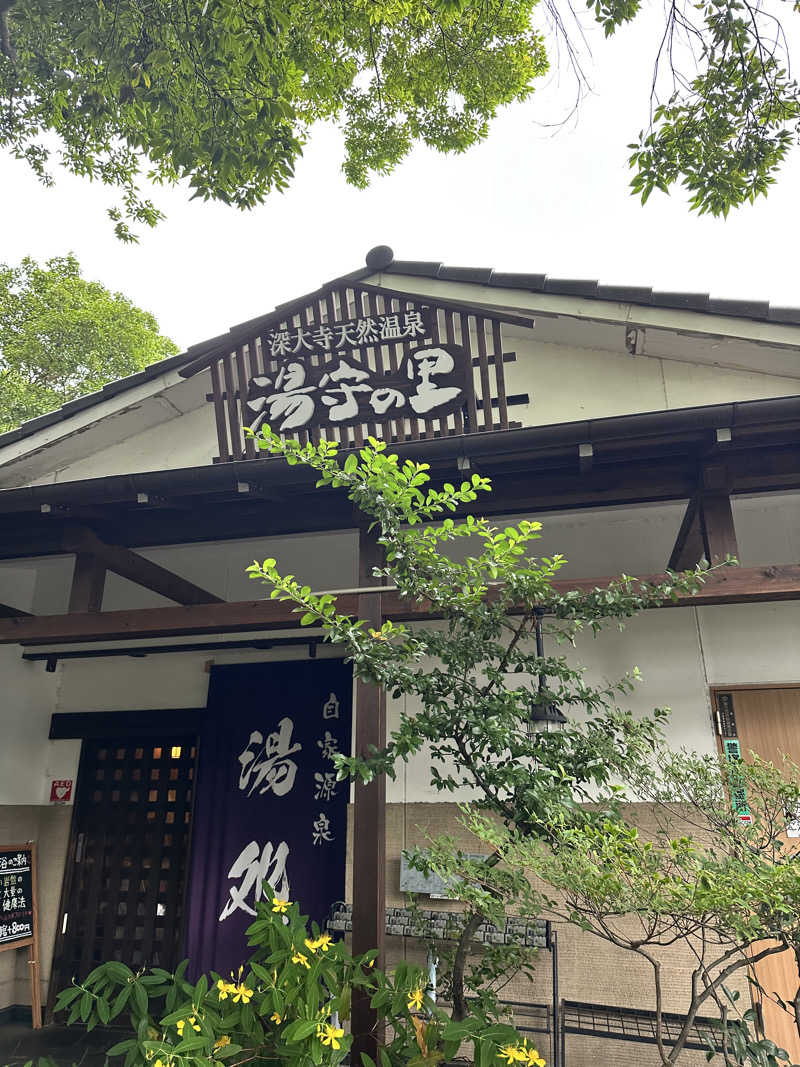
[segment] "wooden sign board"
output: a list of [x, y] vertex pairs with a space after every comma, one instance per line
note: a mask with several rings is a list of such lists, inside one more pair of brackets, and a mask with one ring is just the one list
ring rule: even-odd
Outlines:
[[442, 417], [465, 406], [467, 398], [467, 374], [471, 374], [469, 359], [462, 348], [455, 344], [417, 344], [406, 353], [398, 370], [393, 374], [378, 374], [357, 354], [336, 358], [317, 368], [298, 358], [283, 359], [276, 375], [256, 375], [249, 381], [245, 409], [249, 427], [255, 432], [264, 421], [280, 433], [321, 427], [385, 421], [394, 417]]
[[304, 326], [286, 326], [269, 331], [265, 338], [266, 352], [271, 359], [295, 356], [343, 354], [369, 346], [406, 341], [419, 341], [432, 338], [432, 312], [427, 308], [405, 310], [386, 314], [365, 315], [354, 319]]
[[0, 951], [26, 947], [30, 949], [30, 970], [32, 1022], [35, 1030], [41, 1027], [41, 1005], [38, 951], [38, 924], [36, 846], [34, 841], [19, 845], [0, 845]]

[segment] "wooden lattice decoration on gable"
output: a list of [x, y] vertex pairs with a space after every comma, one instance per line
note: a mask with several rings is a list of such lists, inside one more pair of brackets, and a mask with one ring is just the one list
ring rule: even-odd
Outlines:
[[231, 338], [181, 371], [185, 377], [209, 367], [219, 450], [218, 463], [256, 457], [256, 444], [243, 432], [246, 425], [255, 430], [266, 423], [283, 436], [306, 441], [336, 440], [346, 447], [359, 447], [369, 435], [393, 442], [414, 441], [510, 428], [503, 356], [502, 323], [532, 327], [532, 320], [511, 315], [495, 316], [472, 305], [430, 300], [367, 284], [329, 286], [232, 333]]

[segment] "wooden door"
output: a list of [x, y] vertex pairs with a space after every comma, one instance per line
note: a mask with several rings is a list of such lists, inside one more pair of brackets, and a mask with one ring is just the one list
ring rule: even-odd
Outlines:
[[82, 978], [100, 962], [119, 959], [136, 970], [146, 966], [174, 967], [178, 961], [190, 834], [197, 740], [186, 735], [83, 741], [68, 872], [50, 990], [57, 992], [75, 977]]
[[[794, 688], [748, 689], [732, 691], [733, 709], [743, 760], [752, 751], [767, 760], [779, 761], [784, 752], [794, 762], [800, 766], [800, 687]], [[800, 983], [800, 978], [794, 955], [790, 950], [761, 960], [754, 969], [759, 982], [767, 992], [775, 992], [784, 1000], [792, 1001]], [[789, 1052], [792, 1062], [800, 1063], [800, 1038], [793, 1017], [768, 998], [763, 998], [761, 1003], [766, 1035]], [[799, 841], [787, 839], [789, 845], [796, 849]]]

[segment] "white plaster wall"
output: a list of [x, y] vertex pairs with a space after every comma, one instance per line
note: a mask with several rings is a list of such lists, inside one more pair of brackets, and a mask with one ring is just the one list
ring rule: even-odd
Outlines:
[[12, 804], [17, 805], [43, 804], [49, 799], [49, 778], [61, 776], [51, 774], [47, 736], [49, 731], [50, 717], [56, 705], [57, 675], [45, 672], [43, 665], [22, 661], [19, 645], [0, 646], [0, 681], [3, 690], [0, 699], [0, 729], [3, 741], [0, 745], [0, 805]]
[[796, 601], [770, 603], [708, 606], [698, 609], [699, 629], [707, 678], [710, 685], [778, 683], [800, 684], [800, 604]]
[[[691, 363], [679, 360], [538, 341], [535, 330], [522, 333], [507, 341], [506, 348], [517, 352], [517, 362], [505, 364], [507, 394], [529, 393], [530, 403], [509, 408], [510, 419], [527, 425], [543, 425], [587, 419], [796, 394], [800, 393], [800, 381], [796, 378]], [[480, 384], [476, 373], [476, 388]]]
[[[713, 752], [715, 743], [712, 724], [711, 707], [694, 607], [649, 611], [628, 622], [621, 633], [613, 624], [594, 637], [587, 633], [581, 637], [575, 650], [551, 649], [558, 654], [566, 654], [571, 661], [586, 668], [586, 680], [591, 684], [615, 683], [637, 666], [642, 678], [631, 695], [620, 699], [620, 706], [629, 709], [639, 717], [650, 716], [655, 708], [668, 708], [672, 711], [665, 734], [670, 744], [704, 753]], [[396, 782], [387, 785], [387, 798], [394, 802], [439, 802], [447, 800], [464, 801], [471, 797], [467, 790], [451, 794], [440, 793], [430, 786], [430, 757], [426, 749], [404, 766]], [[401, 707], [399, 702], [389, 708], [389, 729], [398, 724]], [[416, 707], [411, 697], [402, 706], [408, 714]]]
[[209, 465], [218, 453], [213, 407], [207, 402], [203, 406], [185, 413], [173, 411], [169, 420], [134, 433], [118, 443], [112, 443], [98, 451], [58, 468], [52, 475], [40, 475], [33, 484], [86, 479], [121, 473], [139, 473], [147, 471]]
[[800, 563], [800, 491], [748, 496], [733, 496], [732, 507], [738, 546], [738, 558], [742, 566], [754, 566], [765, 563]]
[[[283, 573], [295, 573], [315, 589], [341, 589], [357, 587], [357, 534], [353, 531], [332, 531], [327, 533], [299, 534], [288, 537], [249, 539], [136, 549], [138, 553], [228, 601], [259, 600], [269, 594], [262, 583], [249, 578], [245, 569], [255, 560], [261, 561], [269, 557], [276, 558]], [[44, 557], [15, 566], [7, 579], [6, 572], [13, 569], [0, 563], [0, 601], [39, 614], [58, 614], [67, 612], [74, 562], [71, 556]], [[103, 611], [173, 606], [173, 602], [110, 572], [106, 576], [103, 603]], [[28, 597], [29, 604], [20, 602], [20, 597]]]
[[[20, 647], [16, 645], [0, 645], [0, 781], [0, 805], [43, 804], [49, 799], [49, 772], [47, 742], [51, 714], [55, 706], [57, 683], [55, 675], [45, 673], [42, 667], [22, 660]], [[25, 611], [34, 611], [37, 567], [32, 563], [28, 565], [0, 564], [0, 603], [7, 603]]]

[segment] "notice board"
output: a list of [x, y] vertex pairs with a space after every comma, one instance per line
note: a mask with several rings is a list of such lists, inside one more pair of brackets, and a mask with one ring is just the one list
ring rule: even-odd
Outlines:
[[0, 952], [14, 949], [29, 948], [32, 1020], [34, 1029], [41, 1028], [41, 1005], [39, 971], [36, 848], [35, 841], [19, 845], [0, 845]]

